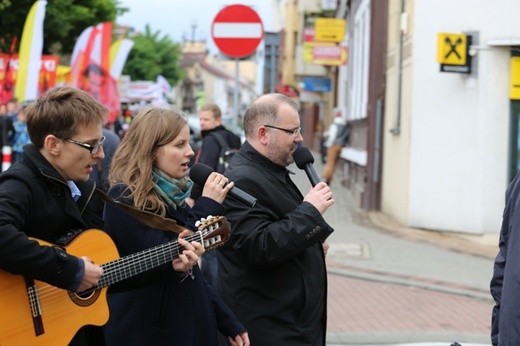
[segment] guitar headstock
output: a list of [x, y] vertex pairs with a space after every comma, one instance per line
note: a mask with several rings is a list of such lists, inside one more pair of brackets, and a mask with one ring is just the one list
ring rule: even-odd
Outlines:
[[206, 251], [211, 250], [218, 247], [222, 245], [229, 239], [230, 235], [230, 224], [225, 216], [214, 216], [210, 215], [206, 218], [203, 218], [195, 223], [195, 225], [202, 234], [203, 242]]

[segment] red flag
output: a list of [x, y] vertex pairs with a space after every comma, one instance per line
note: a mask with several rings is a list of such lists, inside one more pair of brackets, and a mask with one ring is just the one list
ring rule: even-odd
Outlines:
[[14, 84], [12, 71], [11, 64], [11, 60], [15, 50], [17, 39], [17, 37], [14, 37], [11, 44], [9, 54], [5, 63], [5, 68], [4, 77], [2, 83], [0, 83], [0, 104], [6, 104], [12, 99], [14, 90]]

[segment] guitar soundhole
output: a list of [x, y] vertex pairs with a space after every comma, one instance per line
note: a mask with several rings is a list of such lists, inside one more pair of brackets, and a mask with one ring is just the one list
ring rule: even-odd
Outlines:
[[69, 296], [73, 302], [79, 306], [87, 306], [91, 305], [96, 301], [99, 296], [101, 292], [101, 290], [90, 290], [92, 291], [87, 291], [80, 293], [74, 293], [68, 292]]

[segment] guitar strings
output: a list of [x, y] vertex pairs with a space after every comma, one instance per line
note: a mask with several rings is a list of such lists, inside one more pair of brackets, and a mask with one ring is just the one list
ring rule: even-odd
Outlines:
[[[80, 294], [88, 299], [90, 294], [94, 291], [105, 287], [163, 264], [177, 258], [184, 248], [175, 241], [156, 246], [128, 256], [110, 261], [102, 265], [104, 272], [97, 286]], [[35, 291], [29, 296], [31, 302], [39, 302], [39, 309], [43, 311], [45, 305], [46, 307], [61, 303], [62, 299], [70, 299], [68, 296], [63, 294], [65, 290], [48, 284], [43, 286], [39, 286], [35, 285]], [[189, 236], [184, 239], [190, 242], [196, 240], [204, 244], [206, 236], [221, 227], [218, 222], [214, 222], [206, 228]], [[118, 272], [125, 271], [125, 276]], [[210, 245], [218, 244], [218, 241], [211, 244]]]

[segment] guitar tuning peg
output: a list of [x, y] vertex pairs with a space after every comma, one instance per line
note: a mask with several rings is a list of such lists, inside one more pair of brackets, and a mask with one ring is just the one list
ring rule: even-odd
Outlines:
[[200, 221], [196, 221], [195, 224], [196, 227], [198, 227], [202, 224], [201, 223]]

